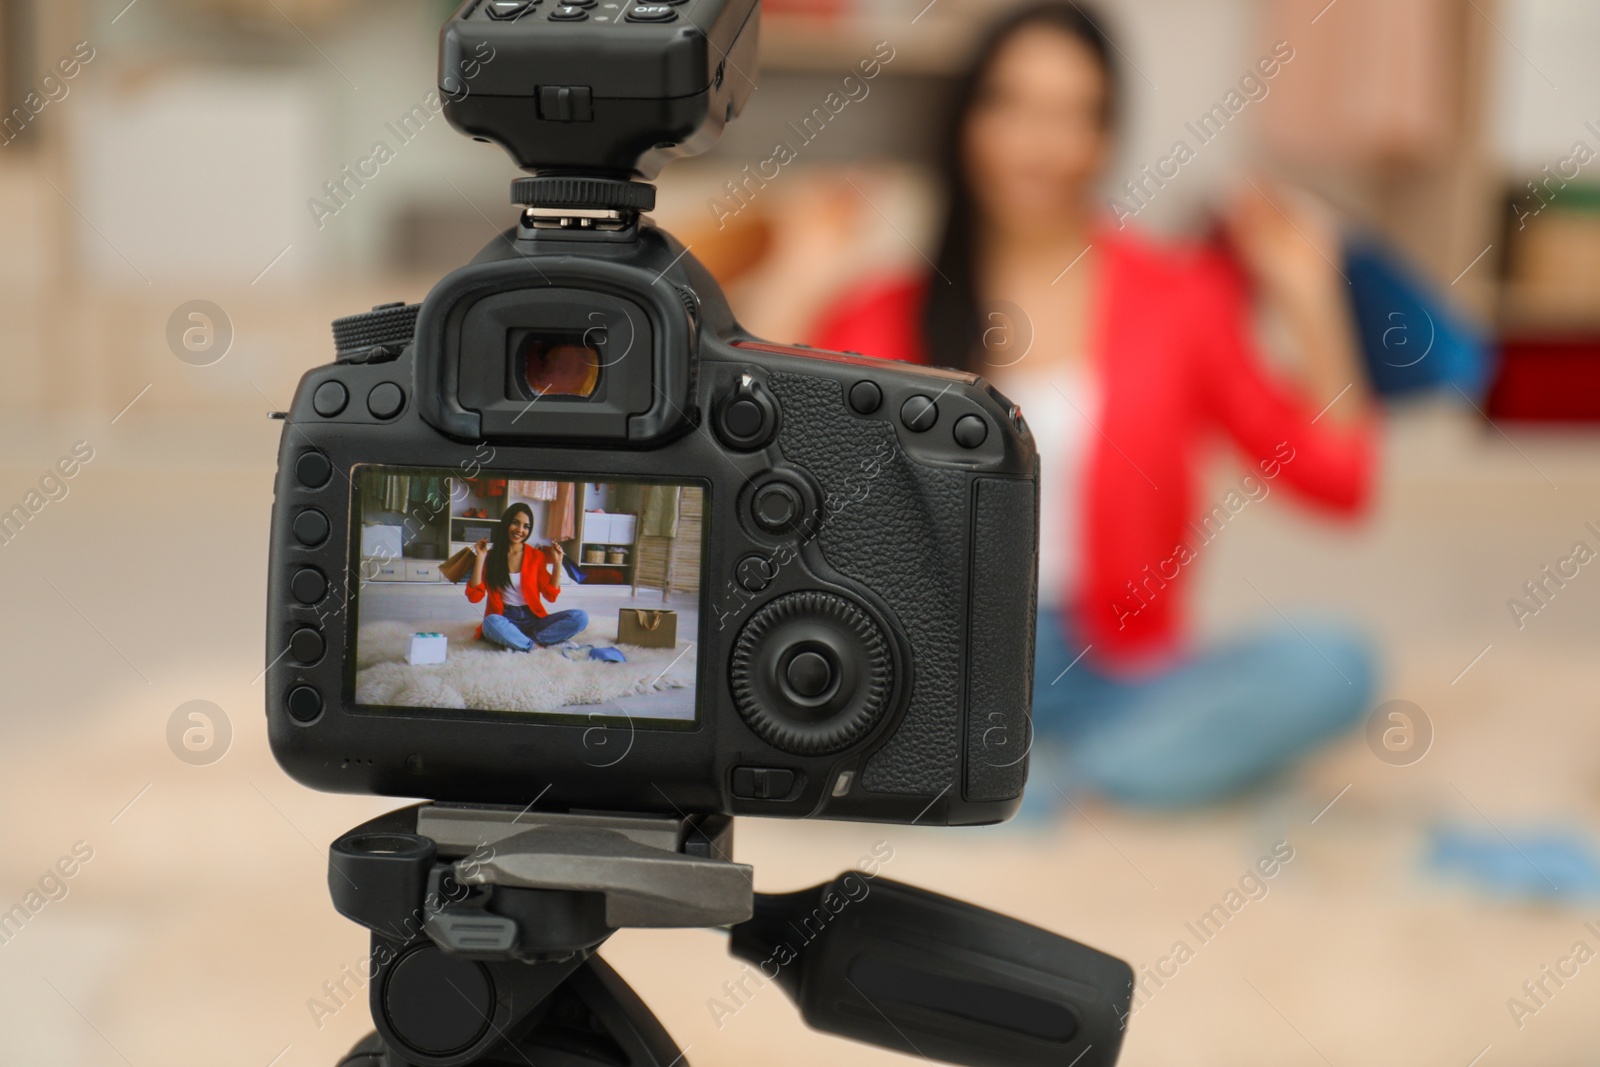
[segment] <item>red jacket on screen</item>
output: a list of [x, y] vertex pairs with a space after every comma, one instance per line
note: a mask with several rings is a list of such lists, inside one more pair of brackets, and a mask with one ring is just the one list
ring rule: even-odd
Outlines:
[[[524, 545], [521, 588], [529, 610], [534, 616], [543, 618], [549, 615], [542, 601], [556, 602], [560, 594], [560, 584], [548, 568], [552, 561], [545, 551]], [[466, 589], [467, 600], [475, 604], [486, 601], [485, 616], [505, 614], [503, 590], [490, 588], [485, 584], [473, 584], [470, 577]], [[481, 625], [474, 636], [481, 639], [482, 631]]]
[[[1350, 427], [1317, 420], [1317, 409], [1266, 370], [1249, 335], [1250, 303], [1245, 280], [1225, 257], [1214, 251], [1168, 249], [1103, 226], [1093, 240], [1100, 262], [1090, 345], [1104, 402], [1085, 462], [1083, 552], [1076, 589], [1061, 591], [1062, 602], [1073, 604], [1070, 626], [1105, 664], [1128, 667], [1157, 661], [1173, 651], [1181, 634], [1187, 573], [1241, 506], [1241, 494], [1220, 493], [1217, 501], [1197, 501], [1197, 483], [1207, 446], [1219, 435], [1231, 440], [1259, 482], [1285, 484], [1330, 511], [1353, 515], [1364, 509], [1373, 485], [1377, 450], [1376, 421]], [[928, 361], [920, 323], [931, 284], [926, 277], [894, 281], [858, 290], [824, 317], [812, 341], [818, 347], [917, 363]]]

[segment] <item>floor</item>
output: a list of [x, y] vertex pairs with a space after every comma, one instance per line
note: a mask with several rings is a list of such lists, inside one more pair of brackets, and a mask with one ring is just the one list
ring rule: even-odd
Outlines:
[[[363, 588], [360, 610], [363, 624], [390, 621], [413, 622], [420, 628], [451, 622], [471, 622], [482, 618], [483, 606], [469, 603], [460, 587], [452, 585], [427, 585], [412, 583], [367, 583]], [[697, 653], [691, 647], [698, 641], [700, 613], [696, 598], [681, 592], [668, 598], [658, 591], [641, 590], [637, 597], [631, 595], [631, 586], [583, 586], [567, 583], [552, 610], [585, 610], [593, 620], [615, 621], [618, 612], [627, 608], [669, 609], [677, 614], [677, 647], [685, 657], [683, 669], [693, 670]], [[696, 713], [695, 691], [691, 688], [663, 688], [653, 693], [618, 698], [593, 707], [594, 712], [640, 719], [692, 720]], [[580, 644], [592, 643], [593, 636], [587, 632], [573, 639]], [[580, 706], [579, 714], [592, 710]]]
[[[471, 604], [465, 597], [463, 587], [449, 584], [387, 583], [365, 583], [363, 591], [376, 590], [376, 595], [366, 596], [362, 604], [362, 620], [369, 622], [416, 619], [469, 621], [482, 619], [484, 606]], [[666, 600], [658, 590], [641, 590], [637, 597], [630, 596], [631, 586], [595, 587], [563, 584], [559, 601], [546, 607], [553, 611], [576, 608], [588, 611], [592, 616], [611, 615], [624, 608], [636, 607], [651, 610], [670, 609], [678, 614], [678, 633], [692, 639], [698, 633], [699, 613], [697, 600], [689, 594], [679, 593]]]
[[[1600, 1061], [1600, 967], [1586, 967], [1517, 1023], [1507, 1003], [1600, 926], [1600, 901], [1559, 904], [1497, 899], [1427, 871], [1427, 835], [1441, 823], [1517, 838], [1522, 828], [1559, 823], [1596, 838], [1600, 810], [1600, 570], [1585, 568], [1519, 629], [1507, 602], [1600, 528], [1600, 439], [1514, 432], [1509, 439], [1455, 417], [1417, 411], [1396, 423], [1390, 475], [1376, 521], [1358, 532], [1323, 528], [1272, 500], [1234, 522], [1201, 567], [1205, 633], [1317, 603], [1362, 619], [1380, 635], [1390, 663], [1384, 695], [1419, 705], [1433, 726], [1432, 749], [1409, 767], [1385, 762], [1354, 736], [1271, 789], [1221, 809], [1159, 818], [1086, 805], [1055, 824], [968, 830], [741, 821], [736, 856], [755, 865], [758, 889], [788, 891], [832, 877], [883, 842], [886, 876], [980, 902], [1150, 966], [1261, 857], [1283, 841], [1295, 855], [1271, 886], [1147, 998], [1132, 1022], [1123, 1063], [1136, 1067], [1593, 1067]], [[97, 456], [0, 551], [0, 643], [8, 669], [0, 748], [0, 810], [7, 814], [0, 889], [0, 1063], [35, 1067], [328, 1067], [367, 1029], [365, 1001], [338, 991], [364, 960], [364, 937], [328, 906], [325, 844], [395, 801], [315, 794], [292, 783], [271, 761], [261, 723], [264, 569], [276, 425], [232, 416], [141, 419], [138, 409], [112, 426], [102, 416], [0, 422], [0, 506], [20, 500], [74, 440], [92, 439]], [[628, 931], [605, 950], [701, 1067], [898, 1064], [907, 1060], [808, 1032], [781, 991], [768, 986], [718, 1024], [709, 1004], [740, 971], [717, 933]], [[169, 524], [180, 487], [206, 484], [212, 506], [189, 514], [179, 543]], [[14, 903], [28, 916], [4, 925]]]

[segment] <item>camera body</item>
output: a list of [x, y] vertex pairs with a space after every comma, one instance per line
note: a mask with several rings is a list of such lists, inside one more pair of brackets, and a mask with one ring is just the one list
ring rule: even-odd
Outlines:
[[[519, 17], [491, 20], [474, 0], [444, 30], [443, 63], [489, 39], [515, 93], [472, 89], [451, 121], [499, 140], [540, 177], [522, 180], [523, 218], [414, 307], [390, 306], [336, 324], [340, 360], [303, 377], [281, 439], [271, 541], [266, 688], [270, 737], [277, 760], [300, 782], [319, 789], [582, 811], [713, 813], [954, 824], [999, 822], [1019, 806], [1029, 749], [1037, 545], [1037, 454], [1019, 410], [977, 376], [762, 342], [740, 329], [715, 282], [680, 243], [648, 222], [649, 187], [631, 183], [675, 152], [702, 150], [743, 103], [730, 69], [742, 54], [753, 69], [756, 0], [631, 5], [646, 21], [579, 22], [528, 3]], [[657, 107], [591, 89], [592, 124], [612, 128], [570, 134], [573, 93], [547, 92], [546, 69], [570, 91], [568, 57], [595, 33], [659, 66]], [[447, 646], [442, 662], [395, 652], [408, 637]], [[471, 571], [460, 585], [428, 575], [448, 553]], [[645, 632], [667, 618], [677, 633]]]

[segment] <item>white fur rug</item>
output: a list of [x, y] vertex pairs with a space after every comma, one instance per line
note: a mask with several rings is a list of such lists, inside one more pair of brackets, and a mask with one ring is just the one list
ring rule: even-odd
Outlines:
[[[537, 649], [529, 653], [508, 652], [473, 638], [476, 623], [412, 624], [385, 622], [360, 627], [356, 690], [356, 702], [366, 705], [546, 713], [694, 685], [697, 655], [679, 649], [646, 649], [619, 645], [628, 660], [624, 665], [566, 658], [559, 649]], [[447, 663], [413, 667], [405, 661], [412, 634], [437, 631], [449, 639]], [[614, 646], [616, 619], [594, 621], [576, 640], [579, 645]]]

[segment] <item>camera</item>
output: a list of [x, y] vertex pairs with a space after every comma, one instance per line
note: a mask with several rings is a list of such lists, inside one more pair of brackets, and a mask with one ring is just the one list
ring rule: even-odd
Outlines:
[[304, 376], [283, 425], [272, 522], [265, 685], [272, 750], [290, 775], [316, 789], [580, 812], [740, 814], [942, 824], [988, 824], [1014, 815], [1027, 777], [1037, 565], [1037, 453], [1020, 410], [978, 376], [761, 341], [740, 328], [714, 280], [681, 244], [650, 222], [656, 174], [672, 158], [705, 152], [750, 98], [760, 24], [758, 0], [558, 4], [551, 0], [468, 0], [442, 30], [440, 87], [448, 120], [463, 133], [502, 145], [529, 175], [513, 183], [517, 222], [415, 305], [389, 304], [335, 323], [336, 361]]

